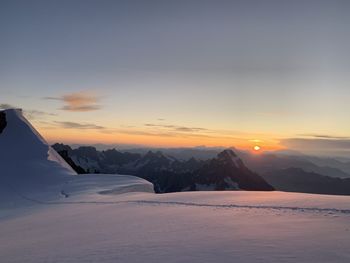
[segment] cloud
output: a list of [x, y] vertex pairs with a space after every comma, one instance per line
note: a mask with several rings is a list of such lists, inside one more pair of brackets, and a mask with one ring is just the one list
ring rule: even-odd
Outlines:
[[116, 133], [126, 134], [147, 136], [164, 137], [175, 137], [176, 135], [176, 134], [165, 132], [151, 132], [136, 130], [117, 130]]
[[350, 137], [344, 136], [335, 136], [323, 134], [315, 134], [309, 133], [311, 134], [299, 134], [299, 136], [308, 137], [319, 139], [350, 139]]
[[174, 131], [179, 132], [208, 132], [209, 130], [205, 128], [197, 127], [190, 127], [174, 125], [164, 124], [159, 124], [147, 123], [143, 125], [147, 127], [163, 128]]
[[187, 126], [181, 125], [177, 125], [166, 123], [145, 123], [144, 126], [147, 129], [137, 130], [139, 131], [128, 129], [130, 130], [117, 131], [121, 133], [126, 133], [138, 135], [153, 136], [168, 137], [195, 138], [218, 139], [237, 140], [241, 140], [241, 138], [236, 136], [240, 135], [243, 136], [247, 136], [247, 133], [237, 131], [217, 130], [200, 127]]
[[161, 137], [202, 137], [209, 138], [213, 137], [205, 133], [210, 133], [210, 130], [204, 128], [196, 127], [190, 127], [168, 124], [163, 124], [145, 123], [144, 126], [148, 129], [140, 129], [135, 126], [127, 126], [123, 125], [121, 129], [111, 129], [107, 128], [100, 132], [107, 133], [118, 133], [122, 134], [135, 135]]
[[106, 129], [106, 127], [93, 124], [89, 123], [83, 123], [71, 122], [67, 122], [55, 121], [55, 123], [64, 128], [71, 129], [87, 129], [102, 130]]
[[323, 138], [292, 138], [284, 139], [280, 141], [281, 145], [286, 146], [287, 148], [304, 151], [340, 151], [350, 151], [350, 139], [342, 138], [338, 138], [330, 136], [332, 138], [321, 137]]
[[61, 110], [77, 112], [82, 112], [99, 110], [101, 107], [98, 103], [99, 97], [89, 92], [75, 92], [77, 93], [72, 93], [64, 95], [60, 97], [44, 97], [44, 99], [49, 100], [56, 100], [64, 102], [65, 104], [61, 109]]
[[44, 118], [48, 116], [57, 116], [57, 114], [53, 113], [46, 112], [38, 110], [24, 110], [24, 113], [25, 117], [26, 117], [31, 120]]
[[284, 138], [279, 140], [279, 144], [284, 147], [290, 150], [300, 152], [306, 154], [318, 156], [337, 157], [344, 157], [348, 158], [350, 155], [350, 137], [344, 136], [336, 136], [324, 134], [313, 134], [298, 134], [304, 137]]
[[309, 133], [305, 134], [298, 134], [304, 138], [290, 138], [282, 139], [280, 142], [281, 145], [293, 150], [301, 151], [302, 152], [316, 154], [341, 155], [348, 155], [350, 152], [350, 137], [346, 136], [337, 136], [325, 134]]

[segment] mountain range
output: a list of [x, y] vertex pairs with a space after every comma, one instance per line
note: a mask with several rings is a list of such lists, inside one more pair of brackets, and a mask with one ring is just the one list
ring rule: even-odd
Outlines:
[[207, 160], [199, 160], [192, 158], [185, 160], [179, 160], [174, 157], [166, 155], [159, 151], [149, 151], [145, 154], [122, 152], [113, 149], [102, 151], [98, 151], [93, 147], [81, 147], [74, 149], [67, 145], [60, 144], [56, 144], [52, 147], [79, 173], [114, 173], [134, 175], [145, 179], [153, 183], [156, 191], [161, 193], [166, 192], [192, 191], [205, 190], [263, 190], [267, 191], [274, 190], [262, 177], [248, 169], [240, 158], [230, 148], [221, 152], [214, 158]]
[[[213, 190], [231, 190], [235, 189], [254, 190], [269, 190], [273, 189], [286, 191], [327, 194], [350, 194], [350, 176], [346, 171], [348, 163], [329, 158], [323, 165], [321, 157], [269, 153], [256, 155], [232, 148], [224, 150], [220, 148], [209, 149], [205, 148], [186, 148], [157, 150], [141, 149], [131, 149], [123, 151], [112, 149], [99, 151], [93, 146], [82, 146], [75, 149], [63, 144], [56, 144], [52, 147], [79, 173], [118, 173], [135, 175], [150, 181], [154, 184], [155, 192], [167, 192]], [[336, 164], [333, 168], [330, 164]]]
[[307, 172], [300, 168], [289, 168], [285, 169], [282, 169], [269, 172], [262, 174], [263, 178], [277, 189], [283, 191], [295, 192], [312, 193], [325, 194], [346, 195], [350, 195], [350, 178], [343, 179], [321, 175], [313, 172]]

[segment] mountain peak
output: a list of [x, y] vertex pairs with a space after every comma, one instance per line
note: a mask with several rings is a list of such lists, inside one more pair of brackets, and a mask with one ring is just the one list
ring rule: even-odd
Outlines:
[[218, 155], [218, 159], [222, 161], [227, 162], [233, 163], [236, 167], [240, 167], [243, 164], [241, 160], [235, 153], [232, 149], [225, 149], [225, 150], [219, 153]]
[[[35, 171], [35, 174], [40, 173], [40, 167], [50, 167], [53, 169], [57, 169], [58, 173], [71, 174], [75, 174], [71, 167], [51, 148], [45, 140], [27, 120], [23, 115], [21, 109], [8, 109], [0, 111], [0, 126], [2, 127], [2, 131], [0, 135], [0, 143], [1, 147], [0, 152], [0, 159], [7, 165], [2, 166], [3, 171], [7, 171], [10, 175], [15, 172], [28, 174]], [[29, 161], [41, 164], [34, 167], [25, 167], [23, 163], [29, 163]], [[20, 166], [15, 163], [22, 163]]]
[[157, 158], [165, 158], [165, 155], [160, 151], [155, 151], [155, 152], [150, 150], [150, 151], [147, 152], [144, 156], [144, 158], [148, 159]]
[[233, 150], [231, 149], [226, 149], [224, 150], [220, 153], [218, 154], [220, 155], [232, 157], [237, 157], [237, 156]]

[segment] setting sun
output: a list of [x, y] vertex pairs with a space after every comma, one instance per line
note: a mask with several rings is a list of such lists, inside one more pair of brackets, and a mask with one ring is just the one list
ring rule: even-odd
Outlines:
[[260, 151], [261, 147], [257, 145], [255, 146], [254, 147], [255, 152], [256, 151]]

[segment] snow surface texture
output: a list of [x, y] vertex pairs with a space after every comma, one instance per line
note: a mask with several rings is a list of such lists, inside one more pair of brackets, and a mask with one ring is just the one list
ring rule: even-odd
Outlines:
[[247, 192], [241, 191], [176, 193], [155, 195], [152, 191], [152, 185], [144, 180], [130, 176], [114, 175], [103, 175], [79, 176], [74, 174], [61, 159], [51, 153], [46, 143], [21, 116], [19, 111], [7, 111], [8, 124], [0, 136], [0, 159], [1, 165], [0, 182], [0, 261], [8, 263], [15, 262], [170, 262], [341, 262], [350, 262], [350, 197], [276, 192]]
[[88, 262], [350, 262], [350, 197], [300, 194], [295, 193], [227, 191], [228, 192], [201, 192], [164, 194], [140, 193], [129, 193], [113, 195], [83, 194], [70, 203], [45, 205], [41, 204], [39, 209], [0, 220], [0, 253], [2, 262]]

